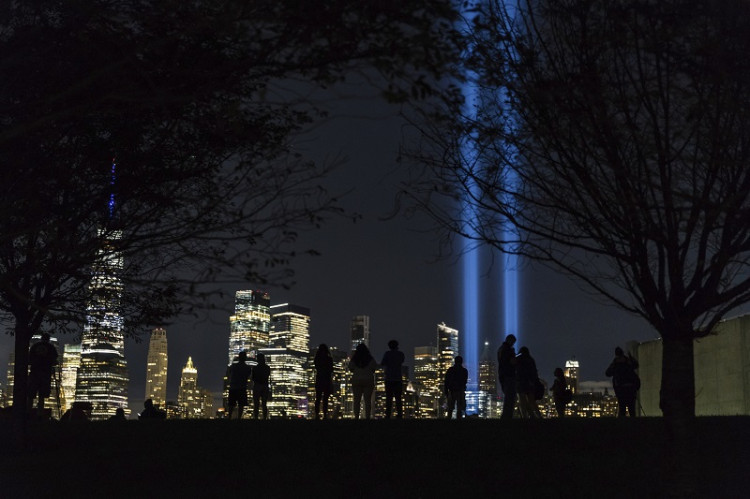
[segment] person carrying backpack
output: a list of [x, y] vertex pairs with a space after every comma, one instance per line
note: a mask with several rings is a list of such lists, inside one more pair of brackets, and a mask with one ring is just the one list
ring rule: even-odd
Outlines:
[[638, 367], [638, 362], [629, 353], [627, 357], [619, 346], [615, 350], [615, 357], [605, 372], [606, 377], [612, 377], [613, 386], [618, 402], [618, 417], [626, 417], [626, 412], [632, 417], [636, 417], [635, 405], [637, 392], [640, 387], [640, 379], [635, 371]]

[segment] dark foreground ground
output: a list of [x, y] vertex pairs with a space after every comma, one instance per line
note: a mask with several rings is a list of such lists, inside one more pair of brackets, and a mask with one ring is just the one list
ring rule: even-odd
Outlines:
[[[490, 497], [505, 498], [664, 497], [671, 487], [663, 463], [667, 453], [662, 419], [643, 418], [634, 420], [582, 419], [507, 422], [495, 420], [433, 421], [130, 421], [122, 423], [37, 423], [30, 426], [32, 448], [16, 452], [7, 443], [12, 440], [12, 429], [7, 421], [0, 422], [0, 498], [122, 497], [143, 498], [241, 497], [428, 498]], [[750, 497], [750, 417], [698, 418], [693, 442], [698, 453], [691, 470], [698, 497]]]

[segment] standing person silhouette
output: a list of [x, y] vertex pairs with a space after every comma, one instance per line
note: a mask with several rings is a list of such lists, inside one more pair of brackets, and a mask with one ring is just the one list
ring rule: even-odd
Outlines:
[[50, 342], [50, 335], [47, 333], [42, 333], [40, 341], [31, 346], [29, 353], [29, 381], [28, 406], [30, 410], [33, 405], [34, 400], [38, 394], [37, 411], [40, 416], [44, 409], [44, 399], [49, 397], [51, 393], [51, 380], [53, 368], [57, 363], [58, 353], [55, 347]]
[[315, 420], [320, 419], [320, 410], [322, 401], [323, 419], [327, 418], [329, 402], [329, 398], [332, 392], [332, 378], [334, 367], [333, 360], [329, 348], [325, 343], [319, 345], [314, 360], [314, 365], [316, 374], [315, 381]]
[[374, 373], [377, 368], [377, 363], [364, 343], [358, 344], [352, 357], [348, 365], [348, 369], [352, 372], [352, 386], [354, 401], [354, 416], [357, 421], [360, 416], [361, 400], [364, 396], [365, 408], [365, 419], [370, 419], [372, 406], [372, 398], [375, 388]]
[[565, 413], [565, 408], [568, 402], [566, 399], [567, 381], [564, 375], [562, 368], [558, 367], [554, 370], [554, 381], [550, 391], [552, 392], [553, 400], [558, 417], [564, 417]]
[[262, 406], [263, 420], [268, 419], [268, 415], [267, 402], [270, 396], [270, 367], [266, 362], [264, 353], [257, 353], [257, 360], [258, 364], [252, 368], [253, 393], [254, 409], [253, 415], [254, 419], [258, 419], [259, 414], [259, 410]]
[[397, 418], [403, 418], [403, 395], [402, 366], [405, 360], [404, 353], [398, 350], [398, 341], [392, 340], [388, 342], [389, 350], [385, 352], [380, 365], [385, 368], [385, 377], [386, 407], [385, 418], [389, 419], [391, 414], [393, 399], [396, 403]]
[[523, 418], [536, 418], [541, 419], [541, 415], [536, 400], [536, 385], [538, 381], [538, 371], [534, 360], [531, 356], [528, 348], [524, 346], [520, 348], [517, 358], [516, 369], [517, 392], [519, 399], [519, 409]]
[[516, 368], [516, 355], [514, 345], [516, 342], [516, 338], [513, 334], [509, 334], [499, 348], [497, 354], [499, 375], [498, 376], [504, 398], [501, 419], [512, 419], [515, 408], [517, 395]]
[[640, 379], [635, 371], [638, 367], [638, 362], [629, 353], [627, 357], [619, 346], [615, 350], [615, 357], [604, 374], [608, 377], [612, 377], [613, 386], [618, 402], [618, 417], [626, 417], [626, 410], [632, 418], [636, 416], [635, 407], [637, 392], [640, 387]]
[[444, 384], [447, 401], [447, 412], [446, 417], [450, 420], [455, 405], [456, 413], [456, 419], [461, 419], [465, 413], [466, 407], [465, 391], [468, 379], [468, 370], [463, 365], [463, 358], [457, 355], [454, 360], [454, 365], [447, 370], [445, 376]]
[[246, 363], [247, 355], [245, 351], [241, 351], [238, 355], [237, 362], [230, 365], [227, 372], [227, 376], [229, 384], [228, 397], [228, 419], [231, 419], [235, 405], [239, 406], [237, 419], [241, 421], [244, 409], [248, 402], [247, 396], [248, 382], [251, 372], [251, 367]]

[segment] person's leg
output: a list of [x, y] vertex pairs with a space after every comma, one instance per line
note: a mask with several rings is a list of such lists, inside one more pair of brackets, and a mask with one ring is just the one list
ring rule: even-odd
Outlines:
[[456, 408], [457, 419], [461, 419], [461, 418], [465, 417], [466, 407], [465, 391], [458, 391], [456, 395], [457, 403], [457, 410]]
[[358, 420], [360, 416], [361, 404], [361, 400], [363, 393], [363, 386], [359, 383], [353, 383], [352, 387], [353, 391], [354, 405], [354, 418]]
[[258, 419], [259, 411], [260, 398], [260, 394], [258, 389], [254, 389], [253, 392], [253, 419]]
[[392, 401], [394, 397], [393, 383], [390, 381], [386, 381], [385, 383], [386, 397], [385, 418], [389, 419], [391, 414], [392, 408]]
[[327, 390], [323, 391], [323, 419], [327, 419], [329, 404], [330, 390]]
[[370, 420], [372, 413], [372, 405], [374, 390], [374, 383], [369, 383], [365, 388], [364, 392], [365, 402], [365, 415], [366, 419]]
[[267, 403], [269, 395], [269, 389], [267, 388], [262, 391], [261, 395], [262, 407], [263, 415], [263, 419], [266, 420], [268, 419], [268, 414]]
[[395, 395], [396, 399], [396, 404], [397, 418], [403, 418], [403, 386], [401, 381], [398, 381], [396, 387], [396, 391]]
[[515, 379], [507, 379], [500, 384], [504, 395], [503, 405], [503, 409], [501, 417], [503, 419], [512, 419], [515, 408], [517, 393], [516, 394]]
[[[320, 419], [320, 411], [321, 399], [323, 391], [320, 388], [316, 387], [315, 394], [314, 412], [315, 416], [314, 415], [315, 420]], [[325, 413], [325, 408], [324, 411]]]

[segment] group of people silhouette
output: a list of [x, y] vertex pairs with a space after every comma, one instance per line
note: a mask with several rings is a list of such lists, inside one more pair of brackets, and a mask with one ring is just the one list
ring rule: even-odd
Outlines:
[[[348, 364], [351, 377], [355, 419], [359, 419], [364, 398], [364, 417], [369, 420], [372, 415], [372, 403], [375, 386], [375, 373], [378, 368], [384, 368], [386, 401], [385, 418], [390, 419], [395, 404], [396, 418], [403, 418], [403, 366], [405, 358], [397, 340], [391, 340], [379, 364], [364, 343], [358, 344]], [[502, 419], [513, 419], [517, 404], [521, 418], [542, 418], [537, 402], [543, 397], [544, 387], [539, 378], [535, 361], [525, 345], [515, 352], [516, 337], [509, 333], [497, 351], [498, 377], [503, 395]], [[231, 419], [237, 406], [237, 418], [241, 419], [248, 402], [248, 385], [252, 380], [253, 419], [268, 419], [267, 403], [271, 395], [270, 380], [271, 371], [262, 352], [256, 355], [257, 366], [247, 364], [247, 353], [243, 350], [227, 371], [228, 389], [227, 417]], [[29, 410], [37, 398], [37, 411], [44, 411], [44, 399], [50, 396], [52, 374], [58, 358], [57, 349], [51, 344], [49, 334], [43, 333], [40, 341], [31, 346], [29, 353]], [[636, 416], [635, 403], [640, 384], [637, 360], [617, 346], [615, 356], [604, 374], [612, 379], [620, 416]], [[314, 357], [315, 381], [314, 417], [327, 419], [329, 414], [329, 399], [333, 391], [334, 362], [327, 344], [320, 344]], [[442, 381], [443, 389], [447, 401], [444, 417], [461, 419], [466, 413], [466, 390], [468, 375], [461, 356], [456, 356], [453, 365], [446, 372]], [[573, 395], [562, 370], [559, 366], [554, 371], [554, 381], [550, 390], [558, 417], [564, 417], [566, 405], [571, 402]], [[147, 399], [138, 419], [166, 419], [166, 412], [153, 405], [152, 399]], [[74, 404], [61, 419], [87, 419], [86, 407]], [[124, 411], [118, 408], [118, 413], [110, 418], [116, 420], [125, 419]]]
[[[517, 355], [514, 346], [517, 340], [513, 334], [508, 334], [497, 351], [498, 369], [498, 377], [504, 397], [501, 419], [513, 419], [517, 402], [520, 416], [524, 418], [542, 418], [537, 402], [544, 396], [544, 387], [539, 378], [536, 364], [527, 347], [521, 347]], [[640, 387], [640, 379], [636, 371], [639, 362], [631, 355], [627, 354], [618, 346], [615, 350], [615, 357], [604, 374], [613, 378], [613, 386], [618, 403], [618, 416], [636, 416], [635, 407], [637, 392]], [[554, 381], [550, 390], [558, 417], [564, 417], [566, 405], [572, 401], [573, 393], [568, 384], [561, 367], [554, 369]]]
[[234, 363], [228, 368], [227, 377], [229, 385], [227, 414], [228, 419], [232, 418], [235, 405], [238, 409], [237, 419], [242, 419], [244, 409], [248, 402], [247, 395], [249, 380], [253, 382], [253, 418], [257, 419], [262, 408], [263, 419], [268, 419], [267, 403], [270, 396], [270, 366], [266, 363], [264, 353], [258, 353], [256, 357], [257, 365], [253, 367], [247, 364], [247, 355], [245, 351], [241, 351], [238, 356], [238, 362]]

